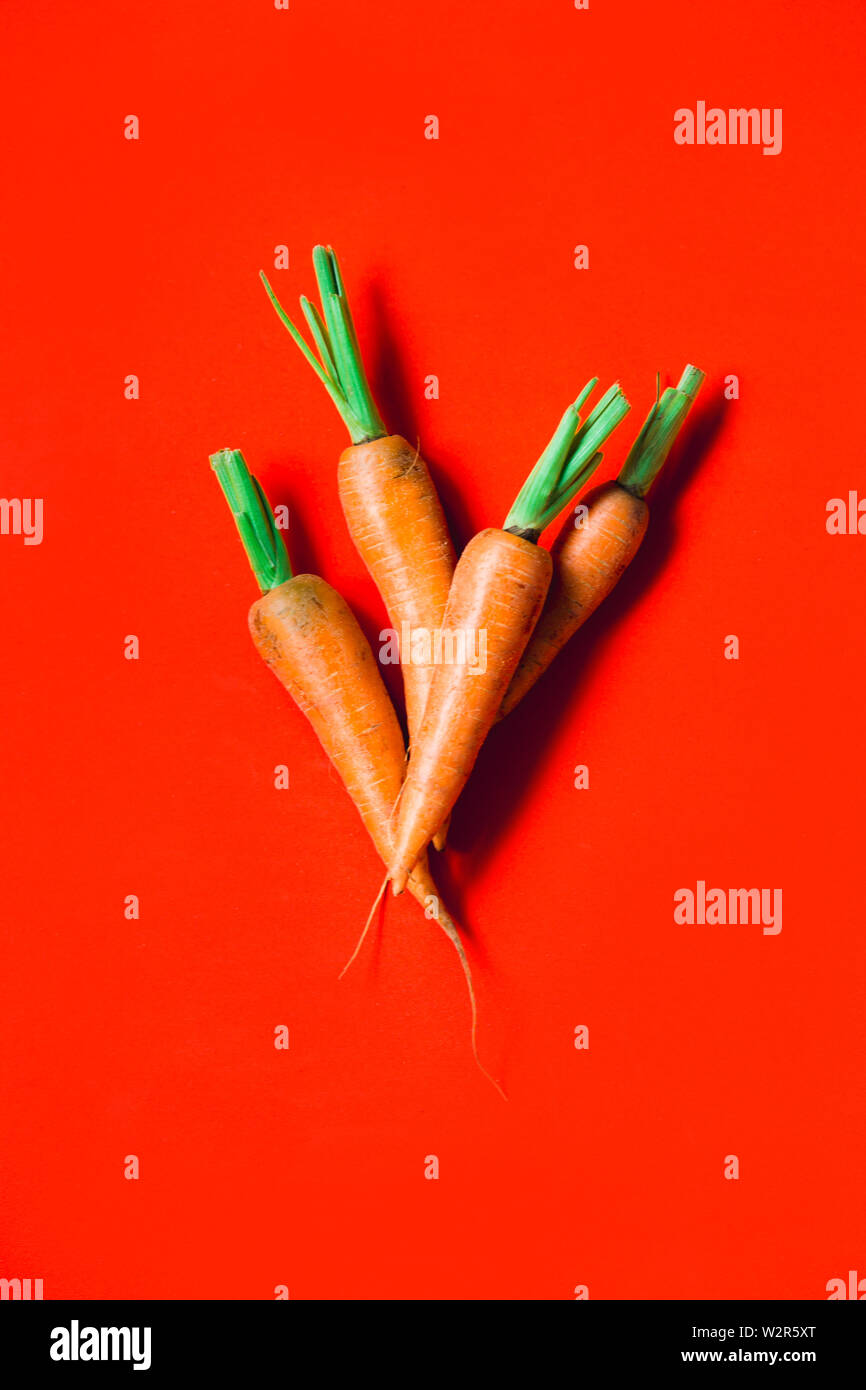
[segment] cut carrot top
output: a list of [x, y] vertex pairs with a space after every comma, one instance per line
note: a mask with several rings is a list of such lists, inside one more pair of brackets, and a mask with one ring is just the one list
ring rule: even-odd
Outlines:
[[683, 422], [705, 378], [705, 373], [691, 365], [687, 365], [677, 386], [667, 388], [656, 400], [627, 457], [617, 480], [620, 485], [640, 497], [645, 497], [664, 463]]
[[258, 481], [250, 472], [240, 450], [224, 449], [211, 456], [210, 462], [231, 510], [249, 561], [262, 592], [266, 593], [292, 578], [289, 558], [284, 540], [277, 528], [272, 511]]
[[313, 262], [321, 304], [321, 312], [303, 295], [299, 301], [317, 352], [312, 350], [281, 305], [263, 271], [260, 275], [276, 313], [327, 390], [348, 430], [353, 444], [386, 437], [387, 432], [372, 395], [366, 376], [354, 325], [335, 253], [331, 247], [316, 246], [313, 251]]
[[631, 408], [618, 384], [612, 385], [595, 407], [583, 425], [580, 424], [580, 409], [597, 384], [595, 377], [583, 389], [574, 403], [567, 408], [553, 436], [529, 476], [505, 520], [505, 529], [535, 540], [570, 500], [585, 484], [601, 460], [600, 447]]

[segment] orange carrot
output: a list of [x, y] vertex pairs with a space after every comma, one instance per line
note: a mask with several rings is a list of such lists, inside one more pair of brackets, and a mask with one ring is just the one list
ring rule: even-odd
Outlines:
[[388, 868], [395, 893], [401, 892], [430, 840], [452, 808], [468, 778], [482, 744], [496, 716], [522, 650], [539, 615], [550, 582], [551, 564], [550, 553], [528, 540], [504, 530], [487, 529], [471, 539], [457, 563], [444, 623], [449, 630], [477, 634], [485, 644], [484, 667], [471, 668], [467, 663], [441, 664], [437, 669], [419, 739], [410, 754], [408, 773], [398, 808], [395, 852]]
[[348, 429], [352, 443], [340, 456], [338, 472], [339, 494], [350, 535], [383, 600], [395, 635], [392, 644], [402, 668], [410, 749], [418, 734], [433, 677], [432, 639], [442, 622], [456, 559], [442, 508], [425, 461], [401, 436], [388, 434], [371, 394], [336, 256], [332, 249], [318, 246], [312, 254], [323, 312], [302, 296], [301, 305], [319, 355], [317, 359], [283, 310], [265, 276], [261, 275], [275, 310], [328, 391]]
[[[262, 594], [250, 608], [249, 624], [255, 647], [307, 717], [356, 806], [382, 860], [387, 864], [393, 852], [391, 813], [403, 780], [405, 757], [402, 734], [373, 653], [347, 603], [318, 575], [291, 576], [286, 548], [260, 486], [248, 470], [240, 451], [222, 450], [210, 459], [230, 506]], [[472, 1013], [472, 1047], [479, 1066], [476, 1045], [476, 1006], [470, 969], [457, 929], [441, 901], [425, 858], [419, 857], [408, 885], [413, 898], [434, 918], [457, 950], [467, 983]]]
[[431, 655], [433, 633], [441, 627], [456, 559], [439, 501], [426, 465], [415, 450], [397, 435], [348, 447], [340, 457], [337, 474], [340, 498], [352, 538], [383, 599], [396, 637], [403, 673], [410, 747], [419, 730], [434, 671]]
[[401, 893], [436, 830], [453, 807], [468, 778], [542, 608], [552, 572], [551, 554], [536, 544], [541, 532], [586, 480], [601, 458], [597, 449], [629, 408], [617, 385], [611, 388], [580, 430], [579, 408], [596, 383], [591, 381], [568, 411], [509, 513], [503, 530], [487, 529], [474, 537], [457, 562], [442, 629], [459, 653], [458, 636], [462, 634], [462, 659], [437, 664], [419, 737], [411, 751], [407, 776], [398, 804], [394, 855], [388, 867], [394, 893]]
[[505, 717], [528, 692], [570, 638], [612, 590], [640, 547], [648, 525], [649, 509], [644, 497], [661, 469], [705, 376], [693, 366], [687, 366], [676, 388], [668, 388], [654, 404], [618, 478], [595, 489], [584, 498], [585, 515], [567, 519], [552, 548], [553, 578], [542, 613], [520, 660], [501, 707], [499, 718]]

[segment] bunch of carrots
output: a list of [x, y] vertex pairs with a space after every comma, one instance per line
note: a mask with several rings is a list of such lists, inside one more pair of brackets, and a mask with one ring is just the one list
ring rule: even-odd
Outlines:
[[[616, 479], [590, 490], [573, 516], [570, 506], [602, 462], [602, 448], [631, 408], [617, 383], [612, 384], [583, 419], [581, 414], [598, 381], [590, 379], [564, 414], [501, 525], [480, 530], [457, 558], [431, 474], [419, 451], [398, 435], [389, 434], [371, 392], [337, 259], [331, 248], [317, 246], [313, 261], [321, 308], [303, 296], [300, 301], [312, 346], [286, 314], [264, 275], [260, 276], [276, 313], [330, 396], [349, 432], [350, 444], [338, 458], [337, 485], [350, 536], [376, 585], [396, 634], [424, 634], [426, 640], [400, 652], [408, 733], [408, 746], [370, 645], [345, 600], [319, 575], [292, 575], [287, 549], [265, 494], [238, 450], [224, 449], [210, 457], [261, 592], [248, 614], [253, 643], [311, 724], [355, 805], [387, 872], [350, 962], [356, 957], [388, 882], [396, 895], [406, 890], [443, 930], [457, 951], [469, 991], [472, 1051], [483, 1072], [476, 1047], [477, 1013], [471, 971], [459, 932], [437, 892], [428, 857], [429, 846], [443, 850], [450, 816], [491, 728], [513, 710], [616, 584], [641, 544], [650, 517], [646, 499], [705, 377], [689, 364], [675, 387], [659, 391]], [[442, 660], [441, 636], [449, 633], [484, 639], [484, 661]], [[539, 544], [541, 536], [563, 512], [566, 518], [550, 550]]]

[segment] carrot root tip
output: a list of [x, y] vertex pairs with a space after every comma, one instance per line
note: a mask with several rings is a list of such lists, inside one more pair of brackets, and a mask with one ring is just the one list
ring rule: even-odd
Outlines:
[[383, 897], [388, 881], [387, 876], [383, 881], [374, 901], [359, 939], [353, 952], [340, 973], [337, 980], [342, 979], [359, 954], [369, 929], [375, 913]]

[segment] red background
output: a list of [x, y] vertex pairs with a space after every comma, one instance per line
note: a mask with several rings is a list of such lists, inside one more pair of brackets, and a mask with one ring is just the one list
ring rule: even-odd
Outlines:
[[[825, 1297], [826, 1280], [866, 1266], [862, 1193], [864, 1162], [862, 845], [864, 538], [827, 536], [825, 502], [863, 484], [862, 437], [856, 422], [863, 306], [852, 280], [862, 196], [862, 11], [848, 3], [602, 3], [431, 2], [217, 2], [43, 6], [11, 0], [3, 6], [4, 272], [9, 320], [0, 348], [4, 496], [45, 498], [44, 544], [0, 536], [4, 614], [0, 1209], [3, 1276], [43, 1277], [46, 1296], [272, 1298], [279, 1283], [295, 1298], [569, 1298], [582, 1282], [593, 1298]], [[391, 428], [423, 443], [458, 542], [501, 519], [564, 406], [589, 376], [620, 380], [635, 408], [610, 445], [600, 476], [614, 475], [656, 389], [691, 360], [709, 373], [700, 402], [657, 490], [646, 544], [618, 590], [519, 712], [491, 736], [455, 817], [442, 890], [471, 939], [485, 1060], [510, 1093], [505, 1105], [471, 1063], [464, 985], [451, 947], [407, 899], [389, 904], [380, 936], [338, 985], [382, 871], [311, 731], [254, 653], [245, 625], [255, 588], [206, 457], [222, 445], [240, 446], [275, 501], [290, 504], [292, 560], [339, 586], [375, 639], [383, 611], [345, 532], [334, 481], [344, 428], [269, 308], [255, 274], [264, 266], [287, 304], [313, 285], [309, 248], [321, 239], [340, 252], [376, 394]], [[674, 145], [673, 112], [697, 103], [784, 108], [783, 152]], [[784, 928], [675, 926], [672, 893], [703, 878], [712, 886], [782, 887]], [[278, 243], [290, 246], [290, 270], [271, 272]], [[589, 764], [590, 791], [573, 790], [575, 764]], [[274, 790], [273, 767], [286, 762], [292, 789]], [[140, 375], [141, 400], [124, 400], [126, 374]], [[140, 1181], [123, 1179], [125, 1155], [140, 1156]], [[426, 374], [440, 376], [441, 399], [424, 401]], [[140, 116], [140, 141], [122, 138], [127, 114]], [[590, 246], [590, 270], [572, 268], [577, 243]], [[573, 1049], [575, 1025], [590, 1027], [590, 1051]], [[141, 660], [122, 659], [128, 633], [139, 635]], [[726, 635], [739, 635], [740, 661], [722, 658]], [[725, 1155], [739, 1155], [740, 1180], [723, 1179]], [[141, 895], [140, 921], [123, 916], [128, 893]], [[440, 1157], [440, 1180], [424, 1180], [425, 1155]], [[290, 1051], [274, 1050], [276, 1025], [290, 1027]], [[422, 138], [427, 114], [441, 121], [439, 142]]]

